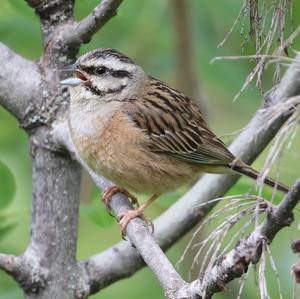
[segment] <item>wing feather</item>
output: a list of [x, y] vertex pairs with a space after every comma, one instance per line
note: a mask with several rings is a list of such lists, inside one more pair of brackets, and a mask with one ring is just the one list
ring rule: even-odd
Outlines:
[[227, 165], [234, 160], [234, 157], [225, 146], [223, 142], [210, 130], [203, 118], [197, 106], [185, 95], [167, 86], [163, 83], [153, 78], [149, 77], [149, 86], [144, 90], [148, 90], [147, 94], [142, 95], [135, 99], [130, 99], [122, 106], [123, 110], [134, 123], [147, 134], [149, 142], [147, 144], [153, 152], [160, 152], [191, 163], [206, 164]]

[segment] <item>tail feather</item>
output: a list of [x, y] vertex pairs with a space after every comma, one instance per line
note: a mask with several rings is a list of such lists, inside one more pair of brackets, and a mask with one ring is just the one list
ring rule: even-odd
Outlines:
[[[231, 169], [241, 174], [243, 174], [251, 178], [256, 179], [258, 178], [259, 174], [258, 172], [251, 167], [243, 163], [238, 163], [233, 163], [229, 165]], [[281, 183], [276, 181], [269, 177], [266, 177], [264, 181], [264, 185], [265, 184], [272, 187], [285, 193], [288, 193], [289, 191], [289, 187]]]

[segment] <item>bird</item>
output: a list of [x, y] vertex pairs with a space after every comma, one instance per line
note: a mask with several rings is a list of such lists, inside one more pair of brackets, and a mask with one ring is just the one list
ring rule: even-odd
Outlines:
[[[70, 98], [68, 121], [72, 140], [79, 155], [91, 170], [113, 182], [114, 186], [108, 188], [102, 193], [102, 198], [108, 209], [111, 197], [118, 192], [125, 193], [134, 204], [138, 201], [133, 193], [143, 193], [149, 195], [149, 199], [142, 205], [120, 215], [118, 220], [124, 235], [129, 221], [136, 217], [144, 217], [144, 210], [163, 193], [175, 190], [181, 186], [193, 182], [203, 173], [219, 173], [223, 174], [238, 173], [254, 179], [258, 178], [259, 173], [241, 160], [228, 150], [225, 144], [210, 129], [197, 105], [185, 94], [171, 87], [159, 80], [145, 73], [143, 69], [130, 58], [114, 49], [108, 48], [99, 48], [91, 51], [79, 57], [77, 61], [66, 69], [73, 72], [74, 76], [61, 81], [61, 85], [69, 86]], [[264, 183], [285, 193], [289, 191], [289, 187], [268, 177], [266, 177]]]

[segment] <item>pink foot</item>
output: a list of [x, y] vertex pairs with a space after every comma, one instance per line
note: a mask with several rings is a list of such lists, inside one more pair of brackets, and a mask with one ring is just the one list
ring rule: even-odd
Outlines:
[[118, 221], [121, 228], [121, 232], [123, 239], [126, 234], [126, 229], [129, 222], [133, 219], [139, 217], [145, 221], [147, 225], [149, 225], [151, 228], [151, 233], [153, 233], [154, 229], [154, 227], [152, 221], [146, 219], [146, 218], [143, 213], [144, 209], [142, 208], [137, 208], [137, 209], [126, 211], [128, 212], [120, 213], [122, 214], [118, 217]]
[[127, 196], [130, 200], [133, 205], [139, 206], [138, 201], [136, 197], [126, 190], [122, 188], [115, 186], [114, 186], [107, 188], [102, 194], [102, 200], [105, 205], [109, 211], [111, 210], [110, 203], [109, 203], [113, 195], [114, 195], [117, 193], [121, 193]]

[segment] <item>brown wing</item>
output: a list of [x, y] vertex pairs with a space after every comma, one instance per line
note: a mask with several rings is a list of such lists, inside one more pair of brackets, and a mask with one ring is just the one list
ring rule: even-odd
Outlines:
[[137, 99], [132, 99], [123, 105], [124, 111], [138, 127], [145, 131], [149, 138], [149, 143], [148, 145], [153, 152], [161, 152], [192, 163], [226, 165], [232, 161], [234, 157], [227, 149], [221, 140], [216, 137], [208, 127], [201, 114], [197, 106], [187, 97], [183, 94], [167, 86], [163, 83], [153, 78], [149, 78], [149, 85], [146, 89], [148, 92]]

